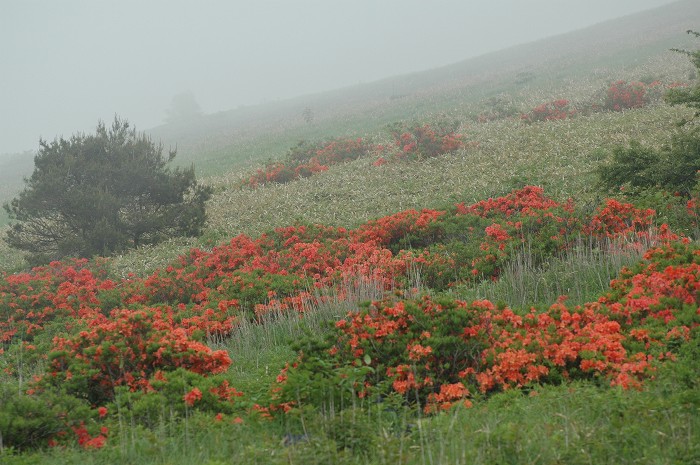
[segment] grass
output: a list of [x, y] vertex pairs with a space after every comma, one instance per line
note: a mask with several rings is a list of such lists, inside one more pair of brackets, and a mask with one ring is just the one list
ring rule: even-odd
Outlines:
[[[21, 253], [9, 247], [9, 246], [4, 240], [0, 240], [0, 270], [11, 272], [20, 270], [27, 266]], [[7, 227], [0, 226], [0, 237], [4, 237], [6, 233]]]
[[[167, 425], [153, 431], [136, 431], [136, 435], [129, 437], [121, 450], [109, 449], [88, 454], [70, 450], [50, 453], [41, 458], [45, 463], [64, 464], [78, 463], [169, 464], [201, 463], [206, 464], [259, 463], [282, 464], [297, 463], [320, 464], [495, 464], [535, 463], [542, 464], [567, 464], [700, 463], [696, 431], [699, 425], [697, 411], [658, 396], [659, 392], [626, 393], [612, 392], [588, 384], [544, 389], [534, 398], [512, 393], [500, 394], [470, 410], [457, 410], [439, 417], [404, 424], [412, 427], [405, 433], [384, 430], [381, 418], [358, 418], [344, 423], [321, 418], [312, 434], [286, 446], [284, 436], [272, 434], [269, 425], [257, 424], [198, 429], [197, 419], [190, 420], [188, 432], [181, 426], [174, 439], [170, 432], [163, 431]], [[354, 448], [339, 448], [334, 431], [339, 423], [350, 430], [354, 427], [367, 427], [365, 433], [377, 439], [369, 444], [365, 436], [356, 433]], [[29, 456], [24, 463], [31, 463], [36, 457]]]
[[645, 249], [607, 250], [594, 246], [590, 241], [580, 238], [577, 245], [561, 256], [542, 263], [532, 255], [529, 244], [525, 244], [514, 260], [509, 263], [497, 282], [486, 281], [472, 287], [452, 289], [451, 293], [464, 300], [486, 299], [495, 302], [503, 302], [513, 308], [527, 309], [529, 305], [547, 306], [555, 303], [560, 296], [566, 296], [568, 304], [579, 305], [593, 301], [604, 291], [622, 268], [631, 266], [641, 259]]

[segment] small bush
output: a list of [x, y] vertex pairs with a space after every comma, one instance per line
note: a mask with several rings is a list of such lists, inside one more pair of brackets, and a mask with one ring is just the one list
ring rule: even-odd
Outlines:
[[628, 147], [619, 146], [613, 149], [612, 160], [598, 168], [598, 176], [601, 186], [610, 192], [621, 194], [641, 205], [647, 205], [658, 210], [659, 218], [668, 222], [673, 229], [679, 232], [696, 233], [698, 229], [698, 201], [700, 190], [698, 175], [700, 171], [700, 131], [693, 129], [677, 133], [673, 136], [670, 144], [658, 150], [643, 146], [634, 140]]
[[283, 160], [269, 162], [265, 168], [260, 169], [243, 184], [252, 187], [273, 182], [282, 184], [328, 170], [330, 166], [353, 160], [368, 154], [371, 149], [371, 145], [361, 138], [338, 138], [314, 142], [302, 141], [290, 149]]
[[[56, 443], [76, 441], [84, 447], [101, 447], [104, 443], [107, 431], [96, 425], [95, 420], [98, 416], [97, 411], [93, 410], [86, 401], [52, 390], [27, 395], [16, 383], [3, 382], [0, 386], [0, 436], [2, 447], [10, 448], [20, 451], [43, 448]], [[92, 433], [88, 432], [85, 421], [89, 426]]]
[[457, 133], [458, 121], [449, 122], [441, 121], [436, 123], [414, 124], [397, 123], [388, 127], [398, 153], [393, 155], [397, 158], [431, 158], [451, 152], [464, 146], [463, 135]]
[[559, 99], [548, 103], [542, 104], [532, 109], [529, 113], [521, 115], [521, 120], [527, 123], [531, 123], [545, 121], [560, 120], [573, 117], [576, 113], [576, 111], [570, 108], [570, 104], [569, 100], [563, 99]]
[[517, 116], [518, 112], [511, 96], [504, 94], [503, 94], [489, 98], [481, 105], [485, 108], [476, 116], [476, 121], [480, 123], [484, 123], [491, 121], [499, 120], [511, 117]]
[[613, 111], [621, 111], [626, 109], [639, 108], [643, 107], [647, 103], [646, 99], [647, 87], [643, 82], [629, 82], [622, 80], [618, 80], [610, 85], [607, 91], [604, 108]]

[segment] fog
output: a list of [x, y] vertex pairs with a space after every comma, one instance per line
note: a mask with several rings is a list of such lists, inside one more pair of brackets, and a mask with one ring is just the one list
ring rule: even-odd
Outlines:
[[0, 0], [0, 154], [37, 149], [39, 137], [51, 140], [56, 136], [93, 131], [99, 119], [110, 121], [117, 113], [143, 130], [162, 124], [175, 95], [192, 94], [204, 114], [353, 85], [391, 76], [438, 67], [492, 51], [581, 28], [610, 19], [666, 4], [674, 0], [228, 0], [118, 0]]

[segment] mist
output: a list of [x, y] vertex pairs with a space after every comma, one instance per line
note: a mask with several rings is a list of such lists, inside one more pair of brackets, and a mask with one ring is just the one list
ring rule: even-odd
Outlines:
[[209, 113], [350, 86], [391, 76], [434, 68], [497, 50], [578, 29], [610, 19], [667, 4], [674, 0], [441, 0], [326, 0], [188, 1], [0, 0], [0, 154], [36, 149], [40, 138], [51, 140], [78, 132], [92, 132], [98, 120], [111, 120], [116, 114], [130, 121], [141, 131], [163, 124], [175, 97], [193, 95], [198, 111]]

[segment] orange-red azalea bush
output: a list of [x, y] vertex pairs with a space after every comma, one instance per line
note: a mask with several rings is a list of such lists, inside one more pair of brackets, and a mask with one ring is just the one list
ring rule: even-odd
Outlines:
[[307, 177], [319, 172], [327, 171], [330, 166], [353, 160], [366, 155], [371, 151], [371, 145], [361, 138], [338, 138], [314, 143], [303, 141], [292, 148], [283, 160], [271, 162], [264, 168], [260, 169], [243, 184], [253, 187], [272, 182], [279, 183], [285, 183], [303, 177]]
[[607, 91], [604, 107], [608, 110], [621, 111], [625, 109], [640, 108], [644, 106], [647, 102], [646, 96], [647, 90], [647, 86], [641, 82], [629, 82], [622, 80], [618, 80], [610, 85]]
[[569, 100], [563, 99], [559, 99], [536, 106], [528, 113], [521, 115], [521, 120], [527, 123], [531, 123], [544, 121], [561, 120], [573, 117], [576, 113], [576, 111], [570, 108], [570, 104]]
[[[386, 395], [393, 392], [404, 397], [407, 402], [420, 403], [427, 413], [448, 408], [457, 402], [470, 406], [470, 396], [515, 388], [534, 388], [540, 384], [575, 379], [595, 379], [625, 388], [636, 388], [652, 374], [658, 361], [673, 358], [678, 347], [697, 335], [700, 324], [700, 247], [680, 242], [673, 242], [649, 250], [640, 264], [623, 272], [611, 284], [611, 290], [596, 301], [571, 308], [563, 299], [546, 309], [515, 310], [486, 301], [466, 302], [452, 299], [388, 300], [373, 303], [357, 313], [350, 313], [335, 324], [335, 331], [323, 342], [310, 340], [300, 345], [300, 359], [278, 377], [277, 398], [283, 402], [315, 402], [313, 386], [322, 386], [329, 373], [345, 373], [345, 392], [360, 397]], [[309, 370], [308, 366], [327, 367], [323, 370]]]
[[[392, 160], [411, 159], [421, 159], [430, 158], [449, 153], [467, 146], [464, 135], [457, 132], [459, 122], [440, 122], [415, 124], [399, 123], [389, 126], [389, 130], [393, 140], [391, 145], [378, 145], [377, 150], [380, 156], [374, 165], [378, 166]], [[474, 142], [468, 145], [479, 145]]]

